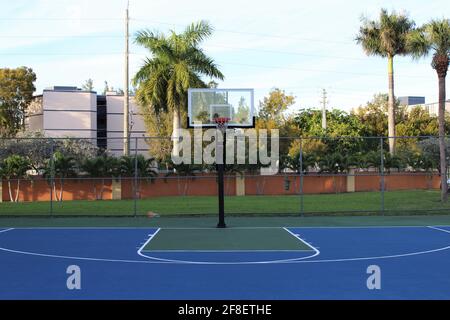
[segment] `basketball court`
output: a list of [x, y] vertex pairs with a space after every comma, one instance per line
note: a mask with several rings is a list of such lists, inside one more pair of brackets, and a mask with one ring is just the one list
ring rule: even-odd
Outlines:
[[[234, 225], [226, 229], [194, 227], [130, 228], [6, 228], [0, 229], [0, 259], [1, 299], [265, 299], [450, 299], [450, 279], [447, 274], [450, 267], [450, 226], [415, 226], [307, 227], [290, 226], [282, 227], [240, 227]], [[67, 268], [74, 265], [81, 269], [81, 290], [68, 290], [66, 284], [68, 277]], [[374, 265], [381, 269], [381, 289], [368, 290], [368, 268]]]

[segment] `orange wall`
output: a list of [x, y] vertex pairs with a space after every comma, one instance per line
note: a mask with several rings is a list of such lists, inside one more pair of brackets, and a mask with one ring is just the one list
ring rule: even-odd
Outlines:
[[[275, 176], [268, 176], [246, 177], [245, 184], [246, 195], [293, 195], [299, 193], [300, 185], [300, 179], [298, 176], [286, 175], [277, 175]], [[303, 183], [303, 192], [308, 194], [319, 193], [327, 193], [346, 192], [346, 176], [329, 177], [309, 176], [304, 176]], [[290, 186], [289, 190], [285, 190], [285, 181], [287, 178], [290, 182]]]
[[381, 189], [381, 181], [380, 176], [376, 175], [364, 176], [355, 175], [355, 191], [365, 192], [368, 191], [380, 191]]
[[426, 175], [418, 175], [414, 176], [410, 175], [399, 174], [397, 175], [389, 175], [385, 177], [385, 186], [386, 190], [390, 191], [395, 190], [423, 189], [440, 189], [440, 177], [436, 175], [432, 176]]
[[[384, 180], [385, 190], [388, 191], [403, 190], [426, 189], [440, 189], [440, 175], [414, 174], [411, 175], [399, 173], [395, 174], [391, 174], [385, 175]], [[381, 177], [377, 175], [363, 176], [355, 175], [355, 191], [377, 191], [381, 190]]]
[[[212, 196], [217, 195], [217, 189], [218, 191], [216, 176], [206, 176], [206, 175], [188, 179], [181, 177], [180, 178], [174, 177], [165, 178], [162, 176], [153, 180], [153, 182], [142, 179], [138, 185], [139, 198], [144, 198], [164, 196]], [[133, 199], [133, 180], [124, 180], [122, 183], [122, 199]], [[225, 181], [225, 194], [231, 196], [236, 194], [236, 185], [235, 178], [227, 178]]]
[[[216, 176], [204, 175], [189, 179], [172, 177], [166, 179], [162, 176], [152, 182], [142, 179], [139, 185], [139, 197], [144, 198], [164, 196], [212, 196], [217, 195], [217, 183]], [[246, 195], [291, 195], [299, 193], [300, 177], [291, 175], [277, 175], [275, 176], [250, 176], [245, 178], [245, 187]], [[385, 187], [387, 191], [415, 189], [439, 189], [440, 183], [440, 177], [436, 175], [431, 176], [424, 174], [409, 175], [405, 174], [390, 174], [385, 176]], [[346, 192], [347, 184], [347, 176], [328, 177], [322, 176], [305, 176], [304, 178], [303, 190], [305, 194], [337, 193]], [[81, 179], [73, 179], [65, 182], [63, 200], [96, 200], [99, 196], [101, 185], [101, 180]], [[26, 180], [21, 181], [19, 201], [50, 201], [50, 187], [45, 179], [39, 178], [32, 181]], [[365, 176], [355, 175], [355, 192], [374, 191], [379, 191], [381, 181], [379, 176], [375, 175]], [[122, 192], [122, 199], [133, 199], [133, 180], [128, 179], [121, 182]], [[225, 190], [227, 196], [236, 196], [236, 179], [232, 177], [225, 180]], [[103, 199], [108, 200], [112, 199], [112, 180], [105, 180]], [[2, 180], [2, 201], [9, 201], [9, 197], [7, 181]], [[285, 191], [285, 182], [286, 176], [290, 182], [290, 189]], [[15, 195], [16, 182], [12, 182], [13, 196]], [[54, 194], [53, 199], [57, 199]], [[97, 187], [97, 196], [95, 191]]]
[[[101, 182], [99, 181], [87, 179], [68, 180], [64, 182], [63, 193], [63, 200], [95, 200], [100, 196]], [[19, 201], [49, 201], [51, 192], [50, 187], [46, 179], [41, 179], [27, 180], [22, 180], [20, 184], [19, 195]], [[111, 180], [105, 180], [103, 199], [108, 200], [112, 200], [112, 195]], [[2, 197], [3, 201], [10, 201], [8, 185], [7, 181], [3, 180], [2, 183]], [[11, 182], [13, 198], [17, 189], [17, 184], [16, 180]], [[56, 183], [56, 189], [59, 196], [59, 182]], [[56, 196], [53, 194], [53, 200], [56, 200]], [[95, 189], [97, 187], [97, 194], [96, 196]]]

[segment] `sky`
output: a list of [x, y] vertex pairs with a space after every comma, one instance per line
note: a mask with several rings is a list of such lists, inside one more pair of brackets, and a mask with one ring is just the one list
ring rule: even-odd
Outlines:
[[[181, 33], [188, 24], [206, 19], [215, 29], [213, 35], [201, 45], [204, 51], [215, 60], [226, 78], [218, 83], [220, 88], [254, 88], [256, 102], [260, 101], [274, 88], [279, 88], [296, 97], [296, 102], [291, 111], [320, 106], [322, 88], [327, 90], [330, 107], [348, 111], [369, 101], [374, 94], [388, 92], [387, 61], [379, 57], [368, 57], [355, 41], [362, 15], [376, 20], [381, 8], [405, 12], [420, 26], [433, 18], [450, 17], [450, 2], [446, 0], [407, 0], [384, 1], [376, 0], [316, 0], [312, 1], [294, 0], [229, 0], [225, 1], [205, 0], [130, 0], [130, 29], [131, 37], [130, 76], [134, 75], [150, 54], [132, 41], [138, 30], [147, 29], [164, 32], [171, 30]], [[115, 88], [124, 88], [124, 12], [127, 0], [0, 0], [0, 67], [14, 68], [21, 66], [31, 67], [37, 74], [37, 94], [47, 87], [58, 85], [80, 86], [89, 78], [93, 79], [96, 91], [102, 92], [106, 81]], [[430, 65], [430, 57], [415, 61], [408, 57], [395, 57], [395, 74], [396, 96], [425, 96], [427, 104], [437, 101], [437, 77]]]

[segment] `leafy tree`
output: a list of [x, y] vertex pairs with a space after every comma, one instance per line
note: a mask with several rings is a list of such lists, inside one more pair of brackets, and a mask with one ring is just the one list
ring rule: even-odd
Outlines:
[[171, 111], [173, 118], [173, 134], [174, 144], [173, 153], [178, 154], [179, 148], [177, 131], [181, 128], [181, 120], [182, 112], [187, 108], [187, 92], [189, 88], [208, 87], [201, 77], [202, 76], [224, 80], [224, 76], [211, 58], [207, 56], [199, 46], [207, 38], [212, 34], [213, 29], [206, 21], [200, 21], [187, 27], [183, 33], [179, 34], [172, 30], [168, 36], [161, 33], [145, 30], [137, 32], [136, 42], [150, 51], [152, 57], [146, 59], [144, 64], [134, 77], [133, 83], [138, 87], [136, 95], [138, 103], [146, 109], [153, 109], [157, 113]]
[[[300, 131], [295, 121], [294, 116], [287, 114], [288, 109], [295, 104], [295, 97], [287, 94], [282, 89], [275, 88], [270, 91], [268, 96], [263, 99], [260, 103], [258, 115], [256, 123], [256, 130], [265, 129], [269, 130], [278, 128], [280, 137], [295, 137], [300, 135]], [[293, 141], [286, 139], [282, 139], [280, 142], [280, 155], [287, 155]]]
[[250, 109], [248, 105], [246, 103], [244, 98], [242, 96], [238, 104], [238, 109], [235, 115], [236, 122], [239, 123], [245, 123], [248, 118], [249, 120], [250, 113]]
[[89, 79], [85, 81], [86, 82], [82, 85], [82, 89], [86, 91], [93, 91], [94, 89], [94, 84], [93, 80], [89, 78]]
[[97, 146], [95, 140], [84, 139], [78, 138], [72, 138], [68, 137], [70, 138], [54, 139], [53, 142], [55, 151], [59, 151], [66, 156], [72, 157], [79, 163], [85, 158], [93, 158], [97, 156], [101, 151]]
[[0, 161], [14, 154], [26, 158], [30, 163], [31, 168], [37, 173], [40, 173], [47, 168], [49, 161], [55, 153], [59, 152], [65, 157], [73, 158], [75, 162], [80, 163], [86, 157], [92, 158], [97, 156], [101, 150], [91, 141], [86, 139], [76, 139], [72, 138], [62, 139], [55, 139], [46, 137], [41, 131], [27, 131], [19, 133], [16, 138], [0, 139]]
[[112, 87], [110, 87], [107, 81], [104, 81], [104, 86], [103, 93], [101, 94], [106, 95], [107, 92], [112, 91]]
[[[2, 176], [7, 180], [9, 195], [11, 202], [18, 202], [19, 198], [20, 190], [20, 186], [21, 180], [27, 177], [27, 172], [30, 168], [30, 164], [28, 160], [22, 156], [16, 155], [11, 155], [3, 160], [2, 164], [0, 165], [1, 169], [0, 171]], [[16, 192], [13, 197], [11, 181], [16, 181]]]
[[34, 83], [36, 80], [36, 76], [31, 68], [22, 67], [15, 69], [0, 69], [0, 136], [10, 137], [15, 135], [25, 127], [25, 117], [27, 108], [32, 100], [35, 89]]
[[443, 19], [439, 20], [433, 20], [418, 30], [412, 33], [408, 40], [409, 49], [414, 57], [418, 58], [427, 55], [431, 52], [433, 52], [431, 67], [435, 69], [438, 77], [439, 89], [439, 138], [440, 146], [439, 150], [440, 154], [441, 178], [441, 201], [446, 202], [448, 197], [447, 173], [446, 175], [447, 170], [445, 138], [445, 112], [446, 90], [446, 77], [450, 60], [450, 19]]
[[[395, 117], [394, 71], [393, 64], [395, 55], [407, 55], [409, 52], [407, 44], [407, 38], [416, 24], [405, 15], [393, 12], [389, 14], [386, 9], [382, 9], [380, 13], [379, 20], [373, 21], [365, 17], [362, 20], [362, 25], [356, 38], [357, 43], [360, 44], [368, 55], [374, 55], [383, 57], [388, 59], [388, 72], [389, 84], [388, 107], [388, 131], [390, 137], [396, 137], [395, 126], [396, 122]], [[389, 150], [393, 155], [395, 152], [395, 139], [389, 139]]]
[[[170, 161], [170, 156], [172, 148], [172, 143], [171, 139], [165, 138], [171, 136], [173, 128], [172, 123], [173, 116], [171, 111], [165, 112], [157, 112], [151, 108], [147, 109], [140, 107], [144, 111], [142, 112], [146, 126], [148, 137], [153, 137], [146, 142], [149, 147], [149, 154], [157, 159], [161, 163], [166, 161]], [[185, 112], [182, 110], [182, 117], [185, 117]]]
[[[359, 138], [364, 127], [359, 118], [352, 114], [349, 114], [343, 111], [335, 109], [326, 113], [327, 121], [327, 130], [322, 129], [322, 112], [318, 110], [306, 109], [295, 115], [294, 120], [301, 136], [305, 138], [303, 142], [303, 150], [306, 152], [325, 153], [338, 151], [343, 153], [360, 151], [363, 145], [363, 139]], [[300, 148], [297, 144], [296, 148]]]
[[27, 158], [30, 162], [32, 169], [38, 172], [47, 165], [46, 163], [52, 154], [52, 140], [46, 138], [42, 132], [35, 132], [27, 131], [25, 132], [19, 132], [16, 138], [0, 139], [0, 161], [14, 154]]
[[267, 126], [275, 125], [275, 127], [279, 127], [285, 122], [286, 118], [285, 112], [287, 111], [289, 107], [295, 105], [295, 97], [291, 95], [287, 95], [283, 90], [276, 88], [270, 91], [269, 96], [265, 97], [260, 104], [258, 120], [262, 122]]
[[[388, 94], [379, 93], [373, 96], [372, 100], [367, 102], [366, 106], [361, 106], [352, 111], [351, 114], [355, 115], [363, 125], [363, 128], [361, 132], [361, 136], [366, 137], [382, 137], [389, 136], [388, 129]], [[405, 106], [401, 106], [399, 100], [395, 99], [395, 118], [401, 123], [407, 119], [407, 110]], [[365, 149], [372, 150], [380, 147], [378, 139], [364, 139]]]
[[403, 121], [397, 124], [396, 128], [399, 136], [434, 136], [438, 135], [438, 122], [436, 116], [431, 116], [429, 112], [424, 107], [418, 106], [413, 108], [409, 111], [405, 112], [404, 116]]
[[[434, 164], [434, 168], [437, 168], [440, 172], [441, 168], [439, 164], [440, 162], [440, 143], [439, 139], [433, 137], [422, 140], [418, 142], [418, 146], [421, 153], [429, 161]], [[446, 161], [450, 161], [450, 141], [447, 137], [445, 140], [445, 145]]]
[[[353, 110], [352, 109], [352, 114], [359, 118], [361, 122], [363, 122], [365, 127], [362, 133], [365, 136], [379, 136], [379, 137], [388, 135], [388, 121], [387, 117], [388, 103], [388, 94], [377, 94], [373, 96], [372, 100], [367, 102], [366, 106], [361, 106]], [[398, 101], [396, 101], [396, 110], [399, 105]]]

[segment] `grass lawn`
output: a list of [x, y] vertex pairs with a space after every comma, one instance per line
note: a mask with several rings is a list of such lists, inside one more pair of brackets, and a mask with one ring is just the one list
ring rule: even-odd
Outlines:
[[[217, 214], [217, 197], [161, 197], [135, 201], [131, 200], [103, 201], [69, 201], [61, 203], [53, 203], [53, 215], [60, 216], [80, 215], [85, 216], [133, 216], [135, 205], [138, 215], [145, 215], [149, 212], [153, 212], [162, 216], [171, 215], [196, 215]], [[343, 215], [358, 211], [379, 212], [381, 207], [382, 200], [380, 192], [364, 192], [360, 193], [351, 193], [312, 195], [304, 195], [303, 200], [303, 209], [305, 213], [338, 214]], [[259, 214], [263, 215], [290, 214], [301, 214], [301, 196], [246, 196], [244, 197], [227, 197], [225, 201], [227, 215]], [[416, 190], [418, 191], [405, 191], [385, 192], [384, 197], [384, 204], [386, 211], [395, 214], [407, 215], [423, 210], [435, 210], [444, 213], [450, 212], [450, 203], [442, 204], [439, 200], [439, 191]], [[0, 216], [27, 216], [50, 215], [50, 202], [18, 203], [11, 203], [5, 202], [0, 204]]]

